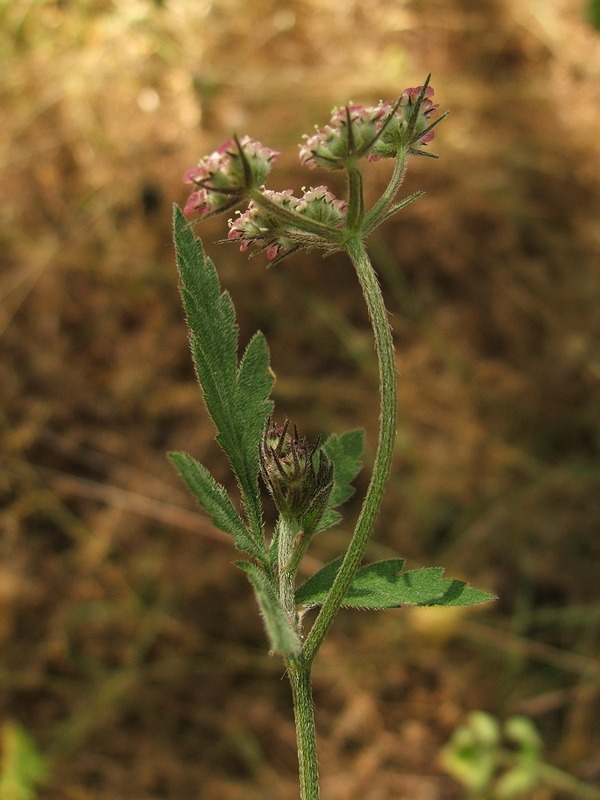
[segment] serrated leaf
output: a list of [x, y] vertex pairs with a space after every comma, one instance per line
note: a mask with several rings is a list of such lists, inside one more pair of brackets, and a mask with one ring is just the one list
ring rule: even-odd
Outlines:
[[296, 591], [295, 596], [295, 600], [298, 605], [310, 606], [315, 605], [322, 605], [328, 592], [332, 585], [343, 560], [343, 556], [330, 562], [304, 582]]
[[364, 447], [364, 430], [356, 429], [341, 435], [333, 434], [329, 436], [322, 446], [325, 452], [334, 465], [334, 486], [325, 510], [316, 531], [322, 531], [336, 524], [342, 516], [334, 509], [348, 499], [354, 492], [354, 488], [351, 483], [362, 467], [362, 455]]
[[253, 477], [255, 487], [259, 468], [259, 445], [264, 432], [265, 422], [274, 404], [268, 399], [273, 385], [273, 375], [270, 369], [268, 345], [262, 333], [257, 332], [252, 338], [246, 348], [237, 373], [237, 416], [243, 443], [243, 450], [246, 455], [249, 475]]
[[181, 475], [200, 506], [209, 516], [214, 525], [221, 530], [233, 536], [236, 548], [241, 551], [262, 558], [264, 554], [253, 538], [249, 534], [242, 519], [236, 510], [224, 487], [215, 480], [206, 467], [198, 462], [189, 454], [182, 452], [170, 452], [169, 456], [172, 462]]
[[296, 655], [300, 652], [301, 646], [300, 639], [279, 600], [276, 588], [263, 570], [249, 562], [237, 562], [238, 566], [247, 573], [248, 577], [254, 588], [260, 610], [270, 642], [271, 649], [283, 655]]
[[175, 207], [173, 222], [177, 264], [181, 280], [181, 294], [190, 333], [190, 343], [198, 380], [202, 387], [206, 406], [217, 430], [217, 440], [229, 458], [239, 484], [245, 510], [254, 538], [262, 540], [262, 525], [260, 499], [258, 484], [258, 450], [265, 422], [272, 409], [269, 397], [273, 382], [269, 367], [269, 354], [265, 339], [259, 332], [250, 341], [242, 359], [238, 363], [238, 332], [233, 305], [229, 294], [221, 289], [214, 265], [204, 252], [201, 242], [194, 235], [180, 210]]
[[443, 577], [444, 569], [439, 567], [428, 567], [408, 571], [399, 576], [398, 585], [398, 598], [401, 604], [415, 605], [458, 606], [464, 606], [475, 605], [489, 602], [495, 599], [495, 595], [470, 587], [466, 582], [456, 579]]
[[[418, 569], [402, 573], [403, 559], [394, 559], [367, 565], [357, 571], [344, 598], [343, 606], [374, 610], [397, 607], [404, 605], [429, 606], [433, 605], [452, 606], [470, 605], [486, 602], [494, 599], [493, 595], [468, 587], [465, 582], [449, 578], [443, 578], [443, 569], [438, 567]], [[296, 602], [303, 606], [322, 605], [341, 565], [342, 557], [331, 562], [300, 586], [296, 593]]]

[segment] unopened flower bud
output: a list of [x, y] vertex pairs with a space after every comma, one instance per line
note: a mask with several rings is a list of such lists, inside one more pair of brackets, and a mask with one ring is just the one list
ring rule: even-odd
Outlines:
[[309, 534], [313, 532], [321, 518], [333, 487], [333, 465], [318, 442], [310, 446], [305, 439], [299, 436], [296, 428], [290, 434], [288, 420], [282, 427], [268, 419], [260, 449], [260, 464], [261, 474], [279, 512], [285, 517], [293, 518], [299, 521], [305, 533]]

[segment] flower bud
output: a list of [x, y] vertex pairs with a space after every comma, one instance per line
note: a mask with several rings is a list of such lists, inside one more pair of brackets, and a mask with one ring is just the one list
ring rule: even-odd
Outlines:
[[268, 176], [272, 163], [279, 154], [246, 135], [240, 139], [230, 139], [225, 142], [215, 151], [201, 160], [196, 167], [189, 170], [184, 177], [184, 182], [198, 187], [189, 197], [184, 210], [186, 215], [196, 212], [203, 217], [227, 210], [243, 200], [248, 190], [260, 187]]
[[261, 474], [278, 510], [283, 517], [293, 518], [299, 521], [305, 533], [312, 533], [320, 521], [333, 487], [333, 465], [318, 442], [310, 446], [305, 439], [299, 436], [295, 426], [293, 434], [289, 433], [289, 421], [281, 427], [269, 418], [266, 425], [260, 449], [260, 464]]

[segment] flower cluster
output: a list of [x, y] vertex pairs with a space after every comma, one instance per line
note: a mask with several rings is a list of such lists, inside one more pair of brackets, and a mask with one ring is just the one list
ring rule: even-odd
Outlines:
[[[278, 153], [248, 136], [233, 137], [187, 172], [183, 180], [194, 187], [184, 208], [184, 214], [205, 218], [247, 202], [247, 209], [229, 221], [228, 241], [237, 241], [241, 251], [246, 252], [251, 245], [264, 253], [272, 263], [300, 249], [318, 248], [328, 254], [344, 248], [353, 236], [367, 237], [382, 222], [417, 196], [413, 195], [401, 203], [394, 203], [406, 170], [406, 160], [410, 154], [431, 155], [424, 148], [434, 137], [434, 129], [445, 116], [433, 117], [439, 106], [432, 101], [434, 91], [427, 78], [423, 85], [404, 90], [395, 103], [382, 101], [372, 106], [353, 104], [333, 109], [329, 123], [300, 144], [300, 162], [309, 168], [321, 167], [333, 170], [346, 169], [348, 174], [348, 203], [338, 200], [324, 185], [305, 190], [301, 197], [294, 196], [292, 190], [274, 191], [266, 189], [264, 184]], [[358, 160], [376, 161], [382, 158], [395, 158], [397, 164], [388, 186], [377, 203], [366, 211]]]
[[419, 153], [418, 147], [425, 145], [434, 138], [433, 128], [437, 123], [430, 123], [429, 119], [438, 107], [430, 100], [435, 91], [427, 83], [423, 86], [406, 89], [395, 104], [381, 101], [377, 106], [350, 105], [340, 109], [334, 107], [329, 125], [319, 129], [300, 146], [300, 162], [311, 169], [318, 166], [333, 170], [346, 168], [350, 161], [365, 157], [369, 160], [377, 160], [383, 157], [396, 157], [403, 148], [415, 153]]
[[229, 209], [243, 200], [248, 189], [262, 186], [270, 171], [272, 163], [280, 153], [270, 149], [248, 136], [238, 139], [230, 139], [225, 142], [215, 151], [201, 160], [198, 164], [184, 175], [184, 182], [197, 187], [189, 197], [184, 209], [184, 214], [198, 213], [203, 218]]
[[358, 159], [369, 152], [382, 126], [387, 109], [381, 104], [373, 107], [354, 105], [333, 109], [330, 124], [321, 129], [317, 129], [314, 135], [305, 137], [306, 141], [301, 145], [299, 155], [302, 165], [312, 168], [319, 166], [329, 169], [344, 169], [351, 158]]
[[[251, 244], [266, 252], [267, 259], [273, 260], [302, 247], [312, 246], [315, 237], [301, 228], [302, 219], [311, 220], [332, 227], [339, 227], [344, 223], [346, 204], [338, 199], [323, 185], [305, 191], [301, 199], [294, 196], [291, 189], [279, 192], [263, 189], [261, 193], [264, 203], [251, 201], [246, 211], [238, 214], [237, 219], [228, 221], [230, 228], [228, 236], [229, 241], [238, 241], [242, 252], [246, 252]], [[284, 223], [276, 213], [273, 205], [293, 213]]]
[[431, 98], [434, 94], [434, 89], [426, 83], [426, 85], [405, 89], [394, 107], [389, 103], [385, 104], [388, 110], [386, 123], [372, 149], [372, 158], [395, 157], [401, 148], [407, 148], [414, 154], [424, 154], [419, 148], [427, 144], [433, 140], [435, 134], [433, 129], [443, 117], [431, 123], [430, 118], [440, 106], [432, 102]]
[[289, 423], [286, 419], [284, 426], [278, 426], [272, 419], [268, 418], [260, 448], [260, 468], [262, 477], [280, 513], [285, 517], [295, 518], [301, 522], [306, 533], [313, 532], [320, 520], [333, 487], [333, 464], [320, 446], [318, 441], [310, 446], [304, 437], [300, 437], [295, 426], [293, 434], [289, 432]]

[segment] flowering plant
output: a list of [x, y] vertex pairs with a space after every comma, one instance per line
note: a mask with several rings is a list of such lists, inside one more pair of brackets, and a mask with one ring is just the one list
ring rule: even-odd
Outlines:
[[[362, 565], [362, 559], [378, 513], [391, 466], [396, 426], [396, 380], [393, 344], [382, 295], [363, 241], [374, 229], [421, 194], [396, 201], [411, 155], [428, 155], [435, 128], [445, 115], [431, 119], [437, 110], [428, 78], [423, 86], [405, 90], [395, 103], [383, 102], [371, 107], [352, 105], [334, 109], [329, 124], [306, 139], [300, 148], [300, 161], [306, 166], [347, 172], [347, 201], [338, 200], [323, 184], [309, 189], [297, 198], [291, 190], [273, 192], [263, 185], [278, 154], [247, 136], [232, 138], [187, 173], [184, 180], [194, 186], [183, 213], [174, 209], [175, 246], [194, 364], [208, 410], [216, 426], [217, 440], [228, 457], [241, 494], [240, 511], [204, 466], [187, 453], [171, 453], [171, 458], [198, 501], [217, 527], [233, 536], [234, 544], [248, 558], [238, 562], [253, 586], [273, 652], [283, 657], [293, 696], [299, 760], [301, 800], [318, 800], [319, 788], [311, 681], [313, 661], [341, 606], [373, 609], [396, 608], [403, 605], [471, 605], [491, 600], [493, 596], [446, 577], [438, 566], [405, 571], [403, 558]], [[183, 215], [203, 219], [243, 203], [248, 207], [229, 222], [228, 241], [238, 243], [243, 253], [253, 246], [275, 264], [299, 249], [318, 248], [326, 253], [345, 251], [355, 269], [371, 319], [380, 377], [380, 431], [371, 478], [353, 534], [345, 552], [298, 587], [297, 572], [313, 536], [339, 522], [338, 507], [353, 493], [351, 483], [361, 467], [363, 431], [355, 430], [309, 444], [287, 421], [281, 426], [273, 420], [272, 381], [267, 344], [261, 332], [256, 333], [239, 359], [234, 308], [229, 294], [221, 291], [216, 271]], [[385, 158], [395, 159], [392, 176], [380, 199], [368, 211], [365, 206], [360, 163]], [[259, 488], [260, 475], [279, 513], [272, 533], [265, 532]], [[304, 630], [305, 611], [314, 607], [320, 609], [309, 631]]]

